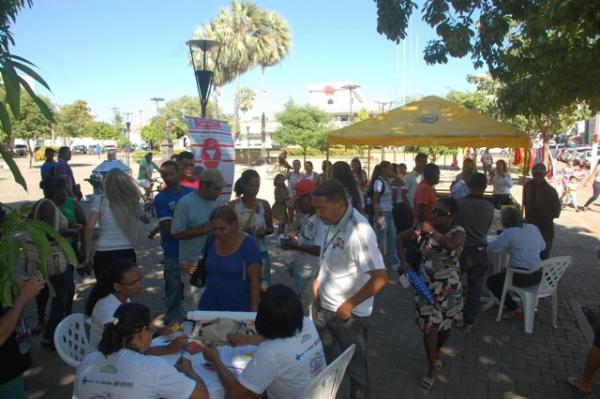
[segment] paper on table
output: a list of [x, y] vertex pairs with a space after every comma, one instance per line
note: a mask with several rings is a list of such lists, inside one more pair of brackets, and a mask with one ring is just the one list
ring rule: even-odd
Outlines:
[[219, 353], [222, 363], [230, 369], [230, 371], [236, 375], [240, 375], [241, 373], [246, 367], [252, 358], [258, 347], [251, 345], [237, 347], [225, 346], [219, 347]]

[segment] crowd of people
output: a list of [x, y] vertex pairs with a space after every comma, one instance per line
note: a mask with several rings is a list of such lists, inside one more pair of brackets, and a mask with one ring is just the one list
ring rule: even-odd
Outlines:
[[[75, 390], [81, 399], [107, 393], [131, 397], [208, 398], [206, 384], [183, 356], [173, 368], [156, 356], [179, 353], [189, 340], [184, 335], [162, 346], [150, 346], [153, 335], [162, 335], [185, 319], [187, 310], [257, 312], [255, 336], [227, 335], [230, 345], [258, 345], [256, 354], [239, 377], [233, 375], [212, 346], [203, 347], [204, 358], [212, 363], [227, 394], [234, 398], [250, 397], [297, 398], [324, 367], [352, 345], [356, 348], [346, 372], [348, 382], [343, 388], [353, 399], [370, 397], [367, 360], [369, 320], [376, 295], [388, 282], [388, 271], [397, 272], [415, 286], [416, 317], [427, 357], [427, 372], [419, 384], [425, 389], [432, 389], [442, 362], [439, 355], [454, 326], [470, 331], [478, 316], [483, 283], [499, 298], [504, 281], [504, 272], [484, 278], [490, 252], [507, 251], [512, 267], [529, 271], [515, 276], [514, 285], [525, 287], [538, 284], [542, 276], [541, 261], [550, 257], [554, 235], [554, 221], [562, 212], [559, 195], [546, 179], [545, 165], [536, 163], [524, 188], [524, 220], [511, 198], [512, 177], [504, 160], [494, 162], [487, 151], [482, 157], [483, 174], [468, 157], [445, 199], [436, 192], [441, 169], [420, 152], [414, 159], [414, 169], [384, 161], [375, 166], [370, 178], [357, 157], [349, 163], [324, 161], [318, 174], [310, 161], [288, 163], [285, 155], [279, 157], [281, 172], [273, 179], [274, 203], [258, 197], [262, 179], [255, 169], [246, 169], [232, 187], [236, 198], [225, 204], [219, 196], [229, 185], [218, 169], [195, 170], [193, 153], [185, 152], [157, 167], [148, 155], [141, 164], [137, 182], [125, 172], [113, 168], [105, 177], [103, 194], [96, 196], [87, 219], [78, 204], [72, 172], [57, 173], [54, 167], [42, 167], [44, 198], [34, 205], [31, 218], [43, 221], [72, 244], [84, 270], [93, 268], [96, 283], [86, 301], [85, 312], [90, 320], [90, 351], [76, 371]], [[18, 370], [2, 371], [0, 393], [16, 391], [15, 397], [23, 397], [22, 372], [31, 362], [19, 350], [17, 321], [26, 301], [37, 298], [38, 322], [33, 332], [44, 332], [42, 343], [50, 348], [55, 327], [72, 310], [74, 266], [61, 262], [49, 277], [56, 290], [46, 322], [47, 288], [41, 278], [29, 279], [17, 295], [13, 309], [1, 309], [0, 352], [21, 365]], [[149, 223], [140, 204], [140, 186], [146, 188], [156, 167], [164, 183], [154, 201], [163, 252], [165, 307], [164, 327], [154, 332], [150, 308], [134, 302], [141, 291], [142, 276], [137, 265], [138, 223]], [[273, 234], [292, 280], [292, 287], [271, 283]], [[501, 209], [502, 230], [494, 242], [487, 242], [496, 209]], [[514, 319], [523, 315], [516, 302], [507, 295], [505, 319]], [[594, 181], [594, 200], [600, 190], [599, 165], [588, 179]], [[483, 197], [490, 185], [492, 198]], [[68, 154], [61, 158], [68, 167]]]

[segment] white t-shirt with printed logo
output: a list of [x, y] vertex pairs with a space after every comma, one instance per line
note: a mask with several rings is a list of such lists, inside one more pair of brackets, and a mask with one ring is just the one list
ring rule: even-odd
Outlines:
[[241, 384], [254, 393], [261, 394], [267, 390], [269, 399], [290, 399], [299, 398], [303, 392], [323, 369], [326, 365], [322, 344], [316, 329], [312, 321], [304, 316], [302, 332], [292, 337], [280, 339], [266, 340], [260, 344], [252, 359], [238, 380]]
[[[321, 249], [321, 257], [319, 273], [317, 277], [319, 294], [321, 307], [334, 312], [348, 299], [358, 292], [371, 278], [369, 272], [376, 270], [385, 269], [384, 261], [378, 246], [375, 233], [366, 218], [355, 209], [350, 207], [338, 224], [329, 226], [324, 243]], [[374, 297], [370, 297], [353, 309], [352, 313], [357, 316], [362, 317], [370, 316], [373, 307]]]
[[93, 352], [87, 355], [77, 368], [76, 376], [74, 384], [76, 397], [80, 399], [105, 398], [120, 398], [153, 399], [157, 398], [174, 399], [188, 399], [194, 390], [196, 382], [182, 374], [160, 357], [146, 355], [127, 349], [122, 349], [118, 352], [105, 356], [100, 352]]

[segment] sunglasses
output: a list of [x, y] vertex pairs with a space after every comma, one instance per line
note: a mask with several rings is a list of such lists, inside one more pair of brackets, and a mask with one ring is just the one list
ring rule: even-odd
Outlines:
[[450, 216], [453, 214], [451, 213], [445, 209], [439, 208], [435, 208], [431, 211], [434, 216], [438, 216], [442, 217], [446, 216]]

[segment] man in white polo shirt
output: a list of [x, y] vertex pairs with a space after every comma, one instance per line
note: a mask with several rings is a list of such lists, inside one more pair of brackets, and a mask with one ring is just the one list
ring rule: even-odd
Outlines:
[[327, 362], [331, 363], [337, 356], [352, 344], [356, 344], [356, 350], [347, 370], [350, 381], [351, 398], [369, 398], [369, 387], [367, 363], [367, 339], [368, 319], [373, 309], [373, 297], [387, 284], [387, 276], [382, 256], [379, 250], [375, 234], [367, 219], [349, 204], [346, 192], [342, 185], [335, 180], [329, 180], [319, 184], [313, 193], [313, 204], [317, 214], [329, 227], [321, 251], [320, 269], [317, 277], [313, 282], [313, 295], [317, 309], [315, 323], [324, 347]]

